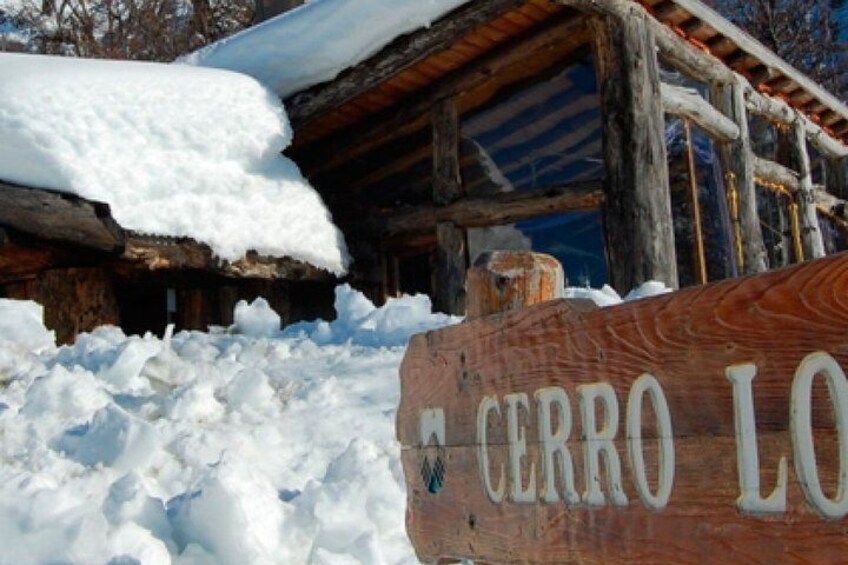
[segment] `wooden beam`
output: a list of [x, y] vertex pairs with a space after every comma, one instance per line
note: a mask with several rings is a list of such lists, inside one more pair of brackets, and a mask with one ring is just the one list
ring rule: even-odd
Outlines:
[[605, 180], [605, 202], [603, 210], [612, 285], [620, 292], [626, 292], [650, 280], [657, 280], [675, 288], [679, 285], [674, 242], [663, 115], [658, 66], [653, 28], [648, 23], [648, 16], [642, 7], [626, 1], [629, 8], [619, 14], [594, 17], [589, 21], [595, 37], [595, 54], [603, 120]]
[[495, 19], [500, 15], [524, 4], [526, 0], [488, 0], [484, 2], [471, 2], [448, 14], [433, 25], [398, 38], [374, 56], [350, 69], [337, 79], [311, 88], [290, 98], [286, 103], [288, 114], [295, 130], [302, 127], [317, 116], [346, 102], [367, 91], [403, 70], [434, 54], [447, 49], [461, 37], [478, 27]]
[[208, 246], [189, 238], [166, 238], [148, 237], [132, 234], [127, 241], [126, 248], [120, 263], [114, 267], [118, 270], [144, 270], [149, 271], [172, 270], [200, 270], [213, 272], [227, 277], [298, 280], [332, 280], [332, 275], [321, 269], [293, 259], [262, 256], [253, 252], [248, 252], [245, 257], [235, 261], [226, 261], [216, 257]]
[[437, 240], [436, 251], [435, 280], [436, 284], [434, 302], [434, 307], [438, 311], [462, 316], [465, 312], [465, 280], [468, 267], [466, 235], [464, 229], [449, 222], [440, 222], [436, 228], [436, 236]]
[[742, 77], [737, 77], [731, 84], [713, 86], [713, 96], [722, 112], [733, 119], [740, 130], [740, 136], [735, 142], [720, 144], [720, 154], [733, 207], [738, 210], [737, 217], [733, 218], [736, 246], [739, 251], [737, 260], [741, 260], [740, 270], [745, 274], [755, 274], [767, 271], [767, 255], [757, 209], [755, 182], [755, 159], [751, 145], [748, 117], [745, 103], [743, 81]]
[[732, 82], [734, 72], [719, 59], [699, 49], [675, 33], [672, 29], [658, 21], [651, 19], [648, 23], [653, 29], [661, 56], [673, 66], [688, 76], [697, 80], [723, 84]]
[[125, 235], [122, 229], [112, 217], [108, 204], [90, 201], [74, 195], [41, 189], [25, 187], [0, 181], [0, 225], [6, 226], [19, 232], [45, 240], [76, 245], [109, 253], [119, 253], [124, 246]]
[[385, 236], [420, 233], [431, 231], [440, 223], [448, 222], [467, 228], [512, 223], [533, 217], [573, 211], [598, 209], [603, 203], [602, 183], [594, 181], [529, 191], [500, 193], [492, 196], [460, 199], [447, 206], [418, 206], [410, 210], [397, 213], [388, 218], [379, 221], [379, 232]]
[[713, 138], [721, 142], [726, 142], [738, 140], [740, 135], [740, 129], [734, 121], [728, 118], [700, 95], [695, 89], [676, 86], [662, 83], [661, 90], [663, 106], [666, 113], [689, 119]]
[[764, 185], [773, 184], [778, 185], [793, 194], [797, 193], [800, 188], [799, 174], [785, 166], [776, 162], [758, 157], [754, 157], [754, 171], [757, 181]]
[[799, 190], [795, 199], [798, 205], [801, 225], [801, 239], [804, 250], [804, 258], [809, 259], [817, 259], [825, 256], [826, 254], [823, 238], [816, 211], [814, 190], [810, 160], [807, 148], [806, 130], [801, 120], [796, 120], [793, 129], [793, 141], [792, 145], [794, 160], [797, 164], [799, 171]]
[[460, 197], [462, 193], [459, 158], [459, 121], [455, 97], [449, 97], [436, 101], [432, 109], [432, 125], [433, 139], [432, 143], [433, 173], [433, 199], [435, 203], [444, 205], [454, 201]]

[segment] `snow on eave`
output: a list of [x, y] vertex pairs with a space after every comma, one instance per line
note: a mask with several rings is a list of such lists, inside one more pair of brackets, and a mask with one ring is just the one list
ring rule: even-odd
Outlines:
[[364, 61], [400, 36], [429, 25], [445, 14], [469, 0], [314, 0], [239, 33], [212, 44], [185, 57], [180, 61], [194, 65], [226, 69], [248, 74], [268, 86], [283, 98], [317, 84], [332, 80], [344, 70]]

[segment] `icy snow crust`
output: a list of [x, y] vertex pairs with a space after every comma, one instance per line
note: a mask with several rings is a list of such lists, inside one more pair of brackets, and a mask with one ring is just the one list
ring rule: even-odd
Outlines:
[[86, 60], [29, 55], [0, 54], [0, 179], [26, 185], [76, 193], [84, 197], [109, 203], [116, 220], [125, 228], [158, 235], [187, 236], [209, 244], [220, 258], [235, 260], [252, 248], [262, 254], [293, 257], [341, 275], [349, 259], [342, 236], [317, 193], [307, 184], [294, 163], [279, 154], [291, 142], [291, 130], [278, 98], [250, 77], [225, 71], [149, 63]]
[[187, 63], [242, 72], [259, 80], [284, 97], [313, 85], [333, 79], [342, 71], [363, 61], [399, 36], [429, 25], [447, 12], [463, 4], [469, 0], [313, 0], [299, 7], [202, 49], [184, 58]]

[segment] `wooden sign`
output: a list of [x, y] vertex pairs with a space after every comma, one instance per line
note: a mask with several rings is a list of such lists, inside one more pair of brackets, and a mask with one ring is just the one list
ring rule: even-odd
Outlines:
[[513, 562], [749, 562], [843, 562], [848, 560], [848, 282], [848, 255], [840, 255], [782, 271], [700, 287], [617, 307], [599, 309], [584, 302], [558, 301], [481, 319], [413, 338], [401, 369], [402, 396], [397, 425], [408, 489], [407, 529], [422, 562], [466, 558], [490, 563]]

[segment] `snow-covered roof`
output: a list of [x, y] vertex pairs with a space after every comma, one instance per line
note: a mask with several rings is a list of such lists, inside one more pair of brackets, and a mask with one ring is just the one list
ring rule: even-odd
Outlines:
[[29, 55], [0, 54], [0, 180], [35, 187], [53, 189], [108, 203], [116, 220], [126, 229], [158, 235], [190, 237], [208, 244], [221, 259], [237, 259], [252, 249], [264, 255], [294, 258], [341, 275], [349, 262], [344, 240], [317, 192], [304, 179], [295, 164], [279, 153], [291, 142], [291, 130], [278, 98], [251, 77], [226, 71], [150, 63], [87, 60]]
[[303, 5], [235, 35], [212, 44], [186, 57], [182, 61], [195, 65], [232, 70], [248, 74], [267, 85], [283, 98], [316, 84], [331, 80], [344, 70], [365, 60], [399, 36], [429, 25], [440, 17], [469, 0], [313, 0]]

